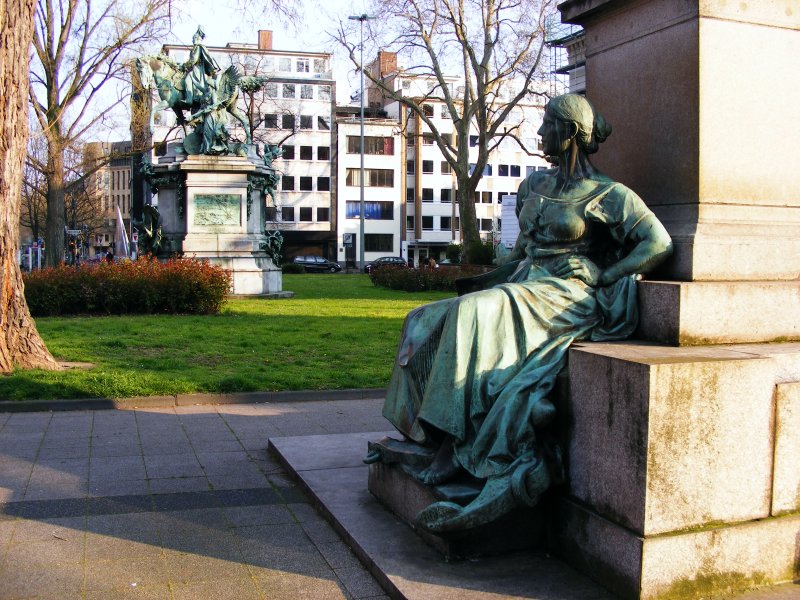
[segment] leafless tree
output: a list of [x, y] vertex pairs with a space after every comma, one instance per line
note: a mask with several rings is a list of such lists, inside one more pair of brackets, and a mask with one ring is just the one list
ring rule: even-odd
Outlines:
[[[431, 84], [423, 94], [406, 95], [377, 70], [365, 69], [367, 80], [386, 98], [400, 103], [412, 118], [423, 123], [454, 173], [457, 185], [456, 192], [466, 253], [480, 240], [475, 215], [473, 195], [492, 152], [504, 139], [511, 138], [521, 143], [519, 133], [521, 122], [508, 123], [507, 118], [514, 108], [532, 95], [544, 97], [545, 23], [556, 7], [556, 0], [375, 0], [370, 15], [371, 19], [365, 22], [365, 56], [367, 45], [396, 53], [406, 64], [403, 74], [430, 80]], [[359, 23], [351, 21], [340, 25], [333, 37], [348, 51], [351, 62], [359, 68]], [[423, 106], [427, 102], [443, 104], [452, 124], [452, 131], [442, 131]], [[470, 135], [477, 136], [477, 143], [472, 146], [477, 153], [470, 161]], [[452, 75], [458, 78], [463, 90], [453, 86]]]
[[18, 231], [23, 165], [26, 152], [28, 67], [27, 59], [33, 31], [34, 0], [0, 0], [0, 111], [0, 373], [10, 373], [15, 367], [55, 369], [60, 368], [45, 346], [36, 328], [25, 301], [22, 277], [17, 261], [19, 242]]
[[55, 265], [63, 261], [65, 216], [64, 201], [67, 170], [64, 157], [65, 150], [88, 134], [108, 125], [115, 108], [129, 100], [130, 86], [113, 84], [129, 80], [128, 59], [149, 44], [157, 43], [168, 31], [173, 0], [59, 0], [36, 0], [29, 98], [47, 144], [47, 161], [44, 169], [47, 185], [46, 264]]

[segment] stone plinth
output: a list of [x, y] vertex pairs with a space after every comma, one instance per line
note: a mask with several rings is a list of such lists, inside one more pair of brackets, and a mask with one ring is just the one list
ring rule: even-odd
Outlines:
[[160, 186], [159, 206], [162, 216], [162, 229], [171, 251], [178, 251], [188, 256], [207, 260], [231, 271], [233, 279], [232, 293], [236, 295], [274, 295], [282, 292], [282, 272], [259, 246], [264, 240], [264, 203], [256, 186], [251, 185], [249, 177], [263, 175], [261, 167], [242, 157], [191, 156], [155, 167], [156, 176], [168, 182]]
[[795, 111], [800, 102], [800, 78], [796, 77], [795, 57], [800, 55], [800, 11], [795, 0], [736, 2], [693, 0], [569, 0], [560, 4], [562, 20], [582, 25], [586, 31], [586, 93], [615, 129], [593, 162], [613, 178], [631, 187], [651, 206], [672, 234], [676, 251], [663, 275], [669, 279], [715, 281], [756, 280], [794, 280], [800, 276], [800, 156], [795, 147]]
[[637, 338], [674, 345], [724, 344], [750, 342], [779, 342], [800, 339], [800, 282], [777, 281], [729, 282], [696, 282], [642, 281], [638, 287], [640, 318]]
[[626, 342], [622, 344], [578, 344], [570, 350], [569, 391], [559, 409], [565, 433], [569, 489], [561, 504], [563, 527], [556, 538], [563, 557], [627, 599], [693, 598], [791, 580], [799, 574], [800, 506], [798, 412], [800, 369], [800, 344], [733, 345], [718, 347], [676, 348]]

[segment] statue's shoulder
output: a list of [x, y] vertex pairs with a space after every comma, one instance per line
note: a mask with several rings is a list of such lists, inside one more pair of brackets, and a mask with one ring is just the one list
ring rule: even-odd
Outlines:
[[524, 179], [519, 188], [518, 193], [518, 200], [523, 201], [532, 195], [543, 192], [549, 186], [553, 176], [556, 174], [556, 168], [547, 168], [549, 169], [538, 170], [531, 173]]

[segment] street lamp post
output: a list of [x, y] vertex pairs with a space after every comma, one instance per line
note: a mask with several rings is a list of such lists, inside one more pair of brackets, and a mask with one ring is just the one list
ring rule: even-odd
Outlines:
[[361, 14], [347, 17], [351, 20], [355, 20], [360, 22], [360, 34], [361, 38], [360, 49], [360, 62], [359, 66], [360, 74], [360, 179], [360, 207], [359, 230], [359, 256], [360, 268], [363, 269], [365, 265], [364, 251], [365, 239], [364, 181], [364, 81], [363, 58], [363, 30], [364, 22], [373, 18], [365, 14]]

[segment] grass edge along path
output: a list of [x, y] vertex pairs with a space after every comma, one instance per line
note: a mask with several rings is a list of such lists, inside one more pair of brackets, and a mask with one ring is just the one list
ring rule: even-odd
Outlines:
[[36, 370], [20, 371], [0, 378], [0, 400], [37, 400], [155, 396], [175, 396], [179, 394], [370, 388], [386, 387], [404, 316], [415, 306], [454, 295], [440, 292], [407, 293], [374, 287], [366, 275], [283, 275], [283, 289], [295, 292], [294, 299], [230, 299], [218, 316], [162, 315], [40, 318], [35, 321], [44, 341], [59, 361], [93, 363], [93, 368], [53, 372]]

